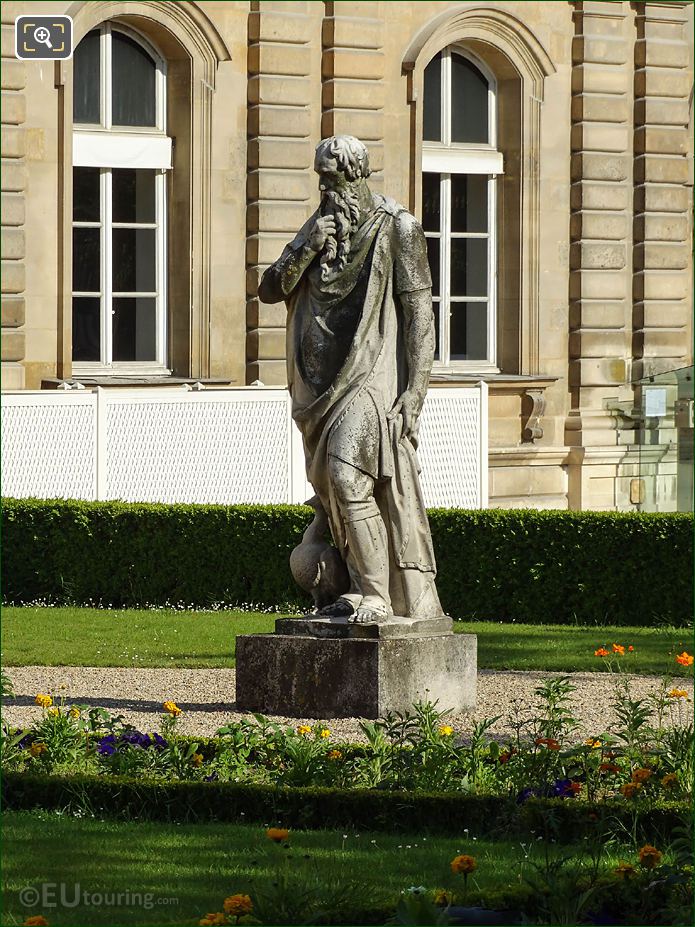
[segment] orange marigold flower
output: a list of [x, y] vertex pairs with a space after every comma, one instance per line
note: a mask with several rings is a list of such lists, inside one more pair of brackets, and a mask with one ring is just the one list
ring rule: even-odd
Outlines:
[[642, 788], [642, 784], [638, 782], [631, 782], [625, 784], [621, 786], [619, 790], [625, 798], [630, 799], [635, 797], [639, 793]]
[[625, 653], [625, 646], [621, 645], [614, 643], [613, 642], [612, 647], [613, 652], [617, 654], [622, 655]]
[[173, 717], [178, 717], [182, 712], [182, 711], [173, 700], [166, 700], [162, 706], [164, 711]]
[[653, 846], [646, 844], [639, 851], [639, 856], [640, 864], [645, 868], [650, 869], [654, 869], [660, 864], [662, 857], [662, 853]]
[[289, 830], [282, 828], [270, 828], [266, 830], [266, 836], [271, 840], [277, 843], [281, 843], [287, 841], [289, 838]]
[[663, 788], [668, 789], [675, 788], [678, 784], [678, 777], [676, 773], [671, 772], [665, 775], [661, 780], [661, 784]]
[[199, 922], [200, 927], [220, 927], [229, 924], [227, 917], [223, 912], [215, 912], [213, 913], [209, 913], [203, 918]]
[[601, 740], [591, 737], [584, 741], [585, 745], [595, 749], [602, 746]]
[[682, 653], [676, 656], [676, 662], [684, 666], [692, 666], [695, 658], [691, 655], [684, 651]]
[[649, 780], [653, 774], [651, 769], [645, 768], [640, 768], [632, 771], [632, 781], [635, 783], [643, 783]]
[[634, 648], [633, 645], [629, 645], [628, 648], [628, 652], [634, 652]]
[[450, 865], [451, 869], [454, 874], [462, 874], [466, 875], [477, 868], [477, 863], [474, 857], [467, 855], [459, 855], [452, 860]]
[[594, 651], [594, 655], [596, 656], [603, 657], [608, 655], [609, 651], [603, 647], [599, 647], [598, 649]]
[[674, 688], [668, 692], [667, 695], [668, 698], [677, 699], [688, 699], [688, 694], [687, 690]]
[[558, 741], [552, 738], [537, 738], [535, 741], [536, 746], [540, 746], [544, 745], [550, 750], [560, 750], [560, 745]]
[[224, 910], [227, 915], [237, 917], [249, 914], [253, 911], [253, 904], [250, 896], [243, 894], [236, 894], [226, 898], [223, 904]]
[[23, 923], [23, 927], [48, 927], [49, 922], [46, 918], [41, 915], [34, 915], [36, 916], [27, 917]]
[[336, 749], [332, 749], [328, 754], [328, 758], [332, 760], [339, 760], [343, 758], [343, 754], [340, 750]]
[[620, 878], [624, 880], [634, 875], [636, 870], [634, 866], [628, 863], [621, 861], [618, 866], [614, 870], [615, 874]]
[[619, 768], [616, 764], [608, 762], [600, 763], [599, 770], [600, 772], [619, 773]]

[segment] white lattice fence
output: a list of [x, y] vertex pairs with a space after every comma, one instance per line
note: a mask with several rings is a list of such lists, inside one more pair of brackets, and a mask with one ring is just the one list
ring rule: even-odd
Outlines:
[[[2, 398], [2, 495], [197, 503], [257, 503], [304, 502], [313, 492], [306, 481], [300, 435], [291, 420], [288, 391], [271, 387], [190, 391], [178, 389], [143, 389], [5, 393]], [[423, 469], [423, 491], [428, 506], [481, 507], [487, 505], [487, 397], [483, 383], [479, 388], [430, 390], [421, 419], [419, 454]]]

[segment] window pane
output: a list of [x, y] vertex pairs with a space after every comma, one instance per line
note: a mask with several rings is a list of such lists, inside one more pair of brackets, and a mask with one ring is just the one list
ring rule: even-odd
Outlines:
[[441, 141], [442, 136], [441, 131], [441, 53], [438, 53], [429, 63], [425, 69], [424, 76], [423, 132], [423, 140], [428, 141]]
[[73, 291], [100, 293], [100, 228], [73, 228]]
[[122, 33], [116, 31], [112, 33], [112, 120], [114, 125], [125, 126], [156, 126], [155, 89], [155, 63], [141, 45]]
[[436, 238], [426, 237], [427, 246], [428, 260], [432, 278], [432, 292], [433, 296], [440, 296], [440, 239]]
[[451, 295], [460, 297], [467, 296], [487, 296], [487, 261], [488, 239], [452, 238], [450, 242], [451, 248]]
[[453, 232], [488, 232], [487, 175], [463, 175], [451, 174], [451, 227]]
[[425, 231], [440, 231], [440, 174], [428, 173], [424, 173], [422, 181], [422, 223]]
[[80, 42], [74, 51], [73, 70], [73, 121], [77, 123], [99, 124], [101, 120], [100, 115], [100, 31], [96, 29], [88, 33]]
[[433, 307], [435, 330], [435, 347], [434, 360], [439, 360], [440, 358], [439, 342], [440, 336], [440, 303], [438, 299], [433, 302]]
[[156, 302], [154, 298], [135, 298], [122, 297], [113, 299], [113, 362], [142, 361], [156, 361]]
[[75, 167], [73, 171], [73, 221], [100, 221], [100, 168]]
[[155, 229], [135, 229], [113, 228], [113, 292], [155, 292]]
[[113, 202], [113, 222], [136, 222], [151, 223], [155, 222], [155, 172], [150, 170], [134, 169], [114, 169], [113, 174], [112, 190]]
[[487, 359], [487, 303], [452, 303], [450, 318], [450, 352], [451, 360], [482, 360]]
[[451, 136], [452, 142], [466, 142], [487, 143], [489, 139], [488, 124], [488, 83], [484, 76], [473, 64], [457, 54], [451, 54], [452, 79], [452, 89]]
[[100, 362], [100, 297], [73, 297], [72, 306], [72, 361]]

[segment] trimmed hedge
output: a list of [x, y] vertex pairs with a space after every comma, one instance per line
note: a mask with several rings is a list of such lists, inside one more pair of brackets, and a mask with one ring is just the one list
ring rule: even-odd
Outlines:
[[622, 825], [629, 833], [636, 813], [638, 834], [647, 841], [669, 833], [692, 814], [687, 803], [671, 802], [636, 811], [623, 801], [589, 802], [573, 799], [533, 799], [521, 805], [499, 796], [481, 796], [452, 793], [396, 792], [373, 790], [281, 787], [232, 783], [149, 780], [88, 775], [62, 776], [7, 772], [2, 776], [2, 804], [5, 810], [78, 810], [121, 818], [156, 821], [264, 823], [271, 822], [293, 828], [353, 828], [357, 830], [394, 830], [451, 834], [462, 833], [465, 827], [479, 835], [544, 832], [552, 819], [553, 837], [564, 842], [575, 842], [586, 834], [595, 833], [597, 821], [610, 819], [612, 826]]
[[[304, 608], [308, 600], [292, 580], [288, 560], [313, 514], [309, 507], [284, 505], [250, 506], [137, 504], [62, 500], [4, 499], [1, 524], [5, 539], [2, 575], [5, 602], [99, 603], [116, 607], [181, 604], [202, 608], [217, 603]], [[682, 626], [690, 622], [692, 613], [693, 516], [684, 514], [432, 509], [429, 513], [438, 565], [438, 587], [444, 609], [456, 619], [645, 626], [657, 621]]]

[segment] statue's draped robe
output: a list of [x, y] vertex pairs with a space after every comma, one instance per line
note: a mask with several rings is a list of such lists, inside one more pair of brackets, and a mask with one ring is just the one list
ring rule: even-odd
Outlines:
[[[287, 332], [288, 385], [292, 399], [292, 415], [303, 436], [308, 476], [328, 515], [334, 541], [341, 552], [346, 546], [345, 530], [328, 475], [327, 459], [329, 452], [375, 478], [375, 499], [383, 517], [389, 538], [390, 593], [394, 614], [409, 617], [434, 617], [443, 614], [435, 586], [436, 569], [430, 532], [418, 478], [419, 468], [415, 449], [409, 438], [401, 437], [402, 417], [386, 418], [398, 398], [409, 384], [403, 314], [397, 295], [432, 287], [424, 235], [415, 218], [392, 200], [374, 194], [375, 208], [353, 235], [348, 262], [343, 271], [334, 271], [323, 281], [318, 256], [286, 299], [288, 309]], [[318, 214], [313, 215], [269, 272], [279, 275], [303, 246]], [[340, 422], [342, 438], [337, 446], [332, 439]], [[345, 440], [346, 426], [354, 440]]]

